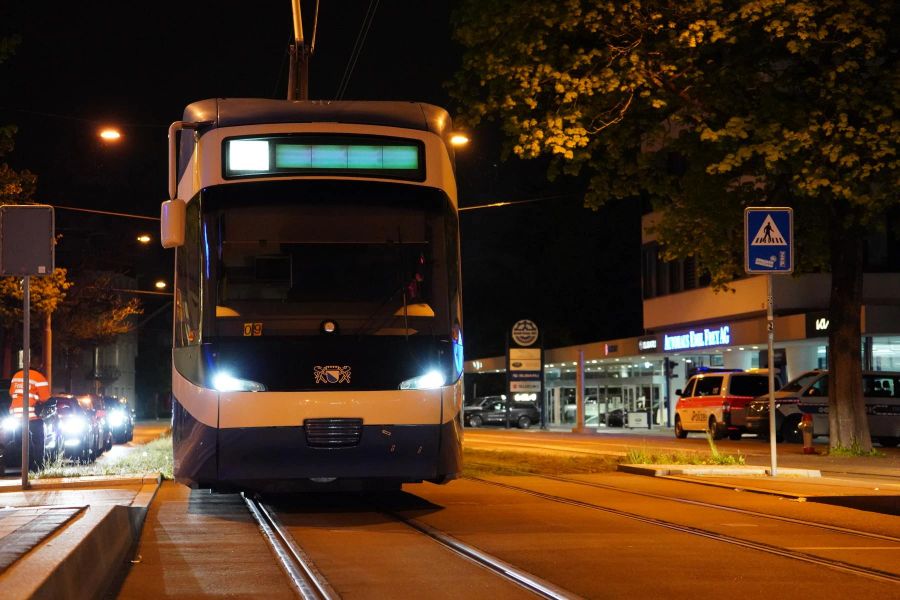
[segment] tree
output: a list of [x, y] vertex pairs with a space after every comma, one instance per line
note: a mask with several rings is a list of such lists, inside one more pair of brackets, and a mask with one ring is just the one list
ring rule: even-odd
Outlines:
[[[16, 128], [11, 125], [0, 126], [0, 205], [13, 204], [32, 204], [38, 178], [28, 170], [15, 171], [2, 159], [13, 150]], [[15, 325], [22, 322], [23, 287], [21, 279], [16, 277], [0, 277], [0, 326], [3, 332], [3, 341], [2, 372], [4, 377], [11, 376]], [[66, 269], [56, 269], [50, 276], [30, 278], [31, 307], [49, 322], [50, 316], [65, 297], [65, 292], [71, 284], [66, 280]], [[17, 37], [0, 38], [0, 64], [11, 55], [19, 41]], [[48, 366], [49, 352], [48, 341], [46, 338], [44, 343], [45, 361], [44, 367]]]
[[74, 283], [68, 298], [60, 309], [57, 324], [60, 331], [59, 344], [67, 358], [67, 390], [71, 390], [72, 375], [71, 370], [74, 359], [86, 349], [96, 351], [99, 347], [112, 342], [118, 336], [128, 332], [133, 328], [129, 317], [143, 313], [138, 298], [124, 298], [121, 293], [114, 289], [113, 274], [106, 272], [84, 272]]
[[[15, 327], [23, 322], [23, 290], [22, 279], [15, 277], [0, 277], [0, 324], [3, 330], [3, 366], [4, 376], [10, 377], [12, 368], [12, 356]], [[54, 313], [65, 298], [66, 292], [72, 284], [67, 279], [67, 270], [58, 267], [50, 276], [30, 278], [30, 306], [31, 310], [47, 318]]]
[[748, 205], [792, 205], [802, 226], [797, 232], [798, 271], [832, 271], [829, 342], [831, 351], [830, 438], [832, 447], [871, 448], [861, 389], [860, 328], [864, 239], [867, 228], [877, 225], [888, 207], [898, 205], [900, 73], [897, 48], [898, 5], [859, 0], [700, 0], [627, 2], [575, 0], [552, 2], [501, 0], [465, 0], [455, 15], [455, 35], [466, 51], [451, 89], [469, 126], [488, 118], [498, 121], [514, 154], [522, 158], [553, 157], [550, 176], [564, 173], [588, 178], [585, 205], [596, 208], [614, 199], [648, 199], [661, 214], [658, 235], [668, 259], [694, 256], [719, 290], [741, 274], [742, 211]]

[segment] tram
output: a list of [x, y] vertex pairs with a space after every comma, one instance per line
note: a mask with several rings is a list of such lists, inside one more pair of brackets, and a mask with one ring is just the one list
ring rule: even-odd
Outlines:
[[461, 471], [463, 346], [458, 213], [449, 114], [429, 104], [402, 102], [320, 102], [262, 99], [209, 99], [190, 104], [169, 130], [169, 195], [161, 210], [161, 241], [165, 248], [176, 248], [172, 374], [175, 479], [192, 487], [268, 491], [399, 488], [405, 482], [447, 482]]

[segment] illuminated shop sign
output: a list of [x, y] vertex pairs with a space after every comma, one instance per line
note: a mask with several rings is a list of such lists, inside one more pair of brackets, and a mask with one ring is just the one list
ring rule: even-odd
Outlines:
[[731, 334], [729, 325], [712, 328], [707, 328], [697, 331], [692, 330], [682, 334], [664, 335], [664, 351], [675, 351], [726, 345], [731, 343]]
[[830, 326], [829, 316], [827, 312], [821, 311], [823, 312], [807, 313], [805, 317], [806, 325], [806, 337], [809, 338], [823, 337], [829, 334]]
[[658, 347], [658, 342], [656, 338], [649, 338], [647, 339], [642, 339], [638, 341], [638, 347], [640, 351], [655, 351]]

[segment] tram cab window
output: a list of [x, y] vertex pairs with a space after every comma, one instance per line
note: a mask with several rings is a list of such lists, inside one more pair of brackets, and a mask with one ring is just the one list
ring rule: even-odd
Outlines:
[[265, 332], [272, 335], [318, 334], [322, 319], [337, 319], [343, 333], [384, 336], [433, 335], [448, 336], [451, 332], [451, 306], [458, 304], [458, 297], [448, 294], [450, 287], [456, 292], [458, 270], [455, 248], [444, 239], [456, 228], [456, 220], [449, 227], [440, 205], [425, 197], [405, 198], [399, 193], [362, 202], [320, 192], [306, 204], [236, 206], [225, 205], [204, 215], [204, 230], [209, 232], [210, 264], [207, 274], [210, 297], [215, 299], [215, 336], [241, 335], [240, 326], [244, 319], [265, 322]]
[[176, 283], [174, 295], [175, 311], [175, 345], [181, 347], [201, 344], [200, 324], [201, 320], [200, 289], [201, 270], [200, 251], [200, 200], [196, 199], [186, 206], [185, 243], [176, 250]]

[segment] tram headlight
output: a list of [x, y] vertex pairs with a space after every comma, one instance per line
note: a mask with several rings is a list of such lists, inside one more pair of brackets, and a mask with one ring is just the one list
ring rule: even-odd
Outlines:
[[4, 431], [11, 433], [18, 430], [21, 426], [21, 417], [7, 416], [2, 421], [2, 427]]
[[244, 391], [257, 392], [266, 391], [266, 386], [257, 382], [249, 380], [237, 378], [225, 371], [220, 371], [213, 376], [212, 380], [213, 386], [216, 390], [221, 392], [238, 391]]
[[445, 383], [445, 378], [443, 374], [435, 369], [423, 375], [401, 382], [399, 388], [403, 390], [409, 390], [430, 389], [442, 387]]

